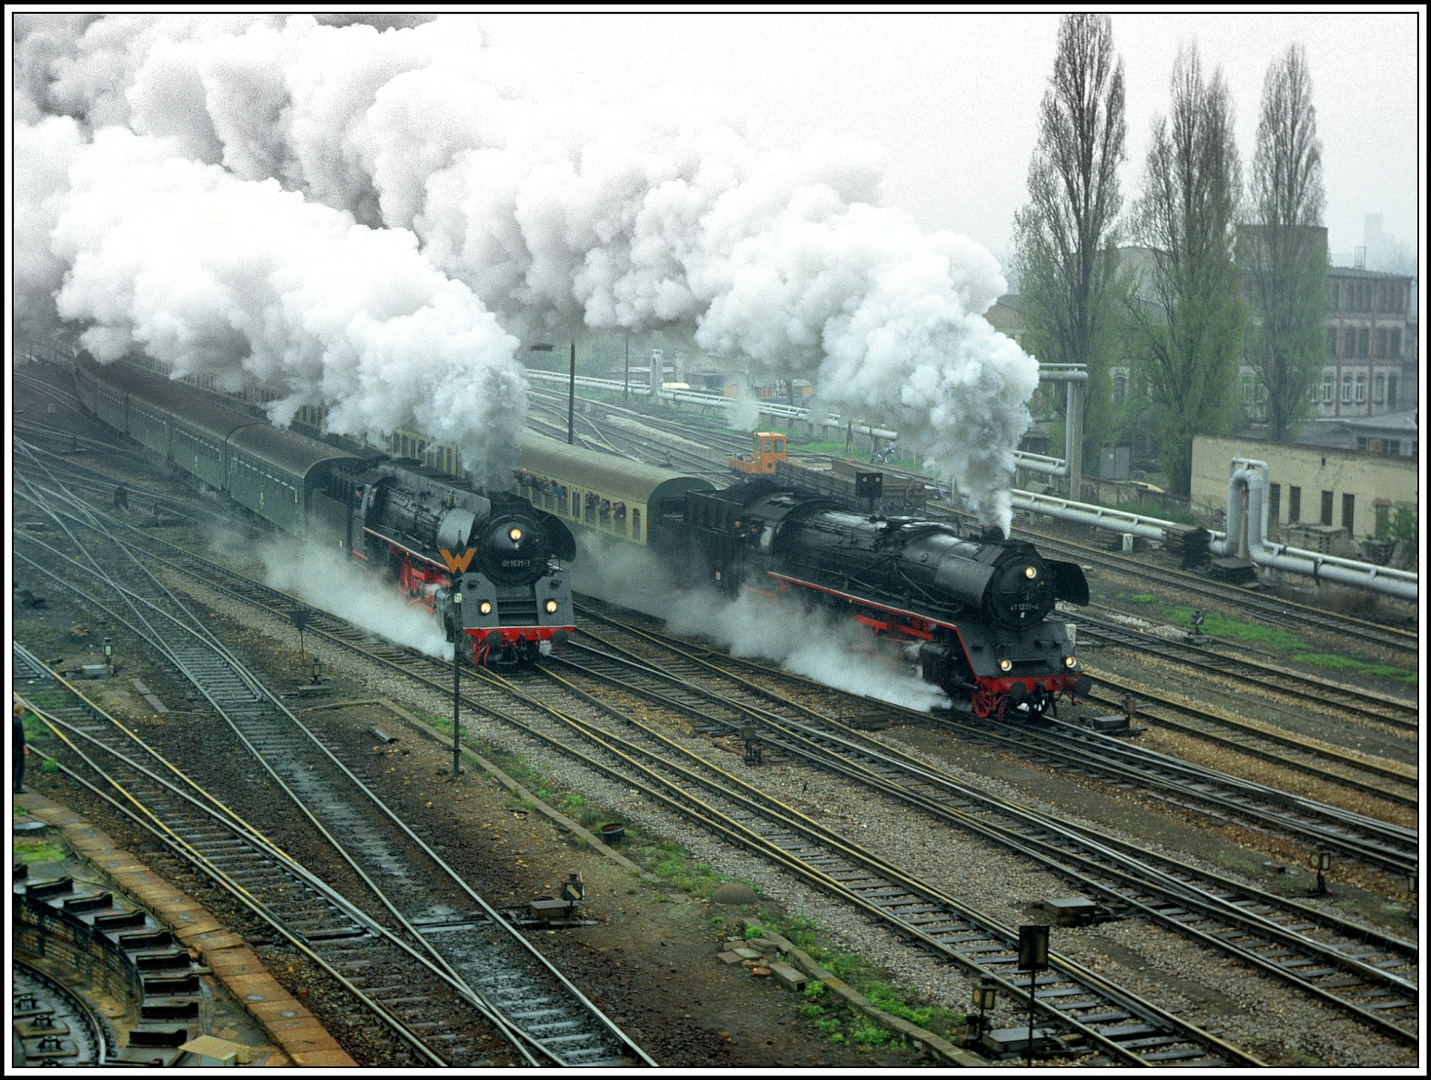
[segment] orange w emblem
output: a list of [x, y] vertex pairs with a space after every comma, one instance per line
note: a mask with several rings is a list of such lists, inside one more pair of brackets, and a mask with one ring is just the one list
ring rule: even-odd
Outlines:
[[440, 553], [450, 572], [455, 575], [465, 573], [475, 553], [475, 548], [468, 548], [462, 556], [454, 556], [446, 549], [439, 549]]

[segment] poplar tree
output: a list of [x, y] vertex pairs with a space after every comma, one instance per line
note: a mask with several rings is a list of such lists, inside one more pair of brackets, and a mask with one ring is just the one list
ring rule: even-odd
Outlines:
[[1090, 375], [1085, 402], [1084, 430], [1088, 443], [1098, 446], [1109, 397], [1105, 335], [1111, 326], [1110, 287], [1117, 268], [1117, 220], [1122, 207], [1117, 168], [1125, 158], [1124, 80], [1122, 63], [1113, 50], [1111, 20], [1106, 14], [1066, 14], [1060, 24], [1054, 69], [1040, 109], [1039, 137], [1028, 171], [1029, 203], [1015, 214], [1017, 260], [1020, 277], [1020, 308], [1028, 327], [1027, 342], [1031, 352], [1047, 363], [1087, 365]]
[[1277, 442], [1293, 437], [1298, 423], [1311, 412], [1309, 392], [1318, 382], [1326, 356], [1325, 340], [1327, 243], [1322, 217], [1325, 202], [1321, 171], [1321, 154], [1305, 51], [1296, 44], [1270, 66], [1265, 79], [1251, 181], [1252, 223], [1239, 238], [1239, 254], [1247, 283], [1251, 317], [1246, 359], [1266, 393], [1269, 434]]
[[1172, 75], [1170, 115], [1155, 117], [1141, 193], [1132, 213], [1135, 236], [1144, 249], [1126, 314], [1133, 335], [1140, 344], [1153, 401], [1160, 407], [1160, 458], [1173, 495], [1190, 495], [1192, 443], [1195, 434], [1223, 434], [1235, 415], [1237, 374], [1245, 315], [1234, 257], [1235, 233], [1241, 186], [1240, 162], [1235, 144], [1232, 101], [1220, 70], [1204, 82], [1198, 51], [1194, 44], [1180, 49]]

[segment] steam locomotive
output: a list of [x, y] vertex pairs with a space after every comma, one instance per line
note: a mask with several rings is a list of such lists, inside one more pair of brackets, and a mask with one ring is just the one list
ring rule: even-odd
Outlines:
[[424, 605], [441, 619], [449, 642], [463, 632], [472, 638], [472, 661], [527, 664], [537, 659], [544, 643], [560, 645], [573, 630], [572, 596], [567, 573], [556, 560], [572, 560], [576, 553], [574, 538], [563, 522], [506, 492], [479, 493], [456, 486], [447, 478], [410, 460], [343, 461], [333, 466], [331, 483], [337, 494], [351, 493], [351, 512], [344, 517], [344, 545], [353, 557], [386, 573], [413, 602]]
[[883, 638], [900, 643], [905, 659], [920, 666], [922, 675], [981, 717], [1033, 719], [1055, 709], [1059, 697], [1075, 700], [1090, 690], [1063, 624], [1048, 618], [1058, 600], [1087, 605], [1088, 585], [1078, 564], [1045, 560], [1031, 544], [995, 536], [965, 537], [948, 524], [908, 518], [858, 514], [839, 502], [759, 479], [718, 491], [686, 491], [683, 521], [666, 523], [666, 552], [728, 590], [750, 587], [800, 595], [847, 613]]
[[78, 397], [100, 420], [140, 442], [159, 457], [285, 531], [330, 543], [392, 580], [408, 598], [432, 611], [443, 623], [449, 641], [466, 634], [474, 663], [526, 664], [574, 631], [571, 587], [560, 561], [575, 558], [575, 539], [562, 521], [515, 494], [471, 490], [454, 477], [409, 458], [396, 458], [340, 440], [325, 441], [276, 427], [239, 404], [121, 362], [102, 366], [83, 353], [74, 363]]

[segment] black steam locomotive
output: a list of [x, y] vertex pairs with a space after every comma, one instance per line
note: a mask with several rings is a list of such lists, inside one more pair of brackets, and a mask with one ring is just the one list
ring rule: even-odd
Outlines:
[[924, 678], [941, 686], [956, 701], [966, 701], [978, 717], [1037, 717], [1055, 708], [1060, 695], [1074, 699], [1090, 689], [1062, 623], [1048, 619], [1057, 599], [1086, 605], [1089, 587], [1078, 564], [1046, 560], [1028, 543], [991, 537], [967, 538], [946, 524], [907, 518], [860, 515], [839, 502], [756, 479], [721, 491], [687, 491], [683, 522], [668, 531], [671, 552], [729, 590], [743, 586], [799, 593], [847, 613], [882, 637], [901, 643], [906, 659], [920, 664]]
[[[352, 507], [344, 517], [344, 550], [394, 579], [409, 598], [433, 611], [442, 621], [449, 641], [455, 640], [460, 629], [472, 638], [473, 662], [533, 662], [546, 642], [562, 643], [573, 629], [572, 597], [567, 572], [554, 560], [572, 560], [576, 553], [573, 535], [563, 523], [517, 496], [503, 492], [476, 492], [454, 485], [450, 478], [410, 460], [344, 461], [333, 465], [330, 484], [334, 495]], [[458, 589], [453, 588], [453, 575], [459, 575]], [[461, 612], [453, 598], [460, 593]]]
[[469, 637], [473, 662], [528, 663], [574, 630], [570, 580], [558, 561], [575, 557], [574, 537], [564, 523], [514, 494], [472, 491], [457, 479], [412, 459], [396, 458], [348, 443], [324, 441], [273, 426], [267, 419], [235, 403], [123, 363], [100, 365], [83, 353], [74, 363], [78, 397], [100, 420], [140, 442], [159, 457], [285, 531], [339, 545], [350, 555], [391, 578], [409, 598], [440, 617], [452, 641], [460, 630]]

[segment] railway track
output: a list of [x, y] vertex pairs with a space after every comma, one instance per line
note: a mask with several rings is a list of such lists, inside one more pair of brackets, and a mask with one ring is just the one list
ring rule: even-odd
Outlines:
[[1245, 684], [1267, 687], [1323, 710], [1338, 710], [1347, 715], [1387, 725], [1405, 731], [1419, 732], [1420, 703], [1354, 687], [1314, 678], [1274, 665], [1192, 644], [1174, 642], [1120, 623], [1091, 616], [1086, 610], [1060, 609], [1066, 616], [1077, 619], [1080, 634], [1100, 644], [1125, 647], [1142, 655], [1152, 655], [1181, 666], [1232, 679]]
[[[1081, 1053], [1090, 1054], [1096, 1054], [1109, 1051], [1109, 1047], [1099, 1042], [1097, 1037], [1090, 1039], [1087, 1033], [1079, 1032], [1075, 1030], [1075, 1037], [1067, 1043], [1068, 1047], [1076, 1050]], [[1188, 1048], [1165, 1040], [1159, 1043], [1162, 1049], [1166, 1050], [1174, 1056], [1167, 1060], [1177, 1060], [1176, 1056], [1185, 1052]], [[858, 860], [852, 866], [862, 873], [871, 869], [871, 864]], [[1118, 1038], [1108, 1038], [1109, 1042], [1117, 1045], [1126, 1050], [1127, 1046], [1124, 1042], [1120, 1042]], [[888, 882], [893, 879], [882, 877], [876, 875], [877, 880]], [[1163, 1033], [1156, 1033], [1154, 1036], [1155, 1040], [1163, 1039]], [[1150, 1061], [1158, 1060], [1155, 1056], [1149, 1055], [1144, 1059]], [[784, 826], [781, 822], [777, 821], [775, 826], [777, 829]], [[843, 838], [836, 838], [836, 844], [843, 843]], [[1255, 946], [1251, 951], [1256, 952], [1260, 950]], [[789, 853], [791, 849], [787, 847], [782, 849]], [[1041, 1009], [1044, 1003], [1041, 999], [1039, 1005]], [[1115, 1057], [1111, 1060], [1126, 1060]], [[1177, 912], [1174, 914], [1188, 914], [1185, 912]], [[1203, 1052], [1207, 1053], [1207, 1049], [1204, 1045]], [[894, 907], [907, 906], [895, 904]], [[926, 902], [930, 898], [926, 896], [924, 898]], [[1043, 990], [1041, 988], [1040, 993], [1042, 999]], [[738, 817], [730, 820], [739, 821]], [[918, 924], [915, 924], [915, 928], [918, 929]], [[817, 871], [821, 868], [816, 866]], [[776, 847], [781, 847], [777, 843]], [[857, 878], [851, 880], [858, 880], [858, 874]], [[920, 935], [916, 934], [914, 936], [918, 937]], [[1107, 1037], [1105, 1032], [1103, 1037]], [[897, 877], [897, 867], [896, 870], [896, 879]], [[605, 738], [608, 736], [599, 736]], [[1049, 1015], [1053, 1015], [1052, 1011]], [[1174, 916], [1167, 916], [1171, 918]]]
[[[818, 824], [806, 820], [801, 827], [835, 846], [803, 854], [789, 850], [796, 838], [782, 818], [765, 823], [766, 834], [754, 828], [749, 808], [717, 825], [712, 817], [714, 795], [705, 785], [690, 792], [681, 786], [684, 766], [657, 782], [644, 764], [633, 773], [637, 749], [611, 743], [618, 735], [540, 705], [525, 688], [464, 668], [463, 697], [469, 707], [485, 711], [608, 774], [731, 839], [735, 839], [845, 899], [981, 977], [991, 977], [1016, 994], [1017, 934], [904, 876], [899, 895], [890, 895], [885, 870], [900, 882], [898, 869], [883, 867], [877, 876], [868, 867], [880, 865], [877, 857], [864, 852], [843, 870], [836, 863], [855, 852], [849, 841], [829, 839]], [[1062, 1050], [1096, 1064], [1179, 1062], [1214, 1064], [1253, 1061], [1249, 1056], [1203, 1032], [1192, 1030], [1152, 1005], [1067, 961], [1040, 985], [1037, 1007], [1060, 1023]], [[444, 693], [450, 685], [450, 667], [376, 640], [316, 610], [309, 617], [308, 632], [323, 634]], [[245, 582], [214, 567], [205, 581], [277, 613], [287, 613], [292, 599], [252, 582]], [[573, 732], [593, 744], [587, 754], [573, 747]], [[915, 913], [904, 910], [912, 903], [938, 902], [938, 907]], [[758, 791], [737, 791], [741, 799], [761, 801]], [[542, 730], [553, 721], [563, 723], [563, 731]], [[933, 910], [947, 913], [938, 920], [925, 919]], [[919, 916], [908, 922], [901, 914]], [[609, 759], [614, 744], [617, 759]]]
[[1403, 1039], [1414, 1036], [1416, 1024], [1416, 945], [1167, 858], [1090, 829], [1076, 827], [981, 792], [802, 704], [720, 676], [718, 667], [684, 650], [662, 649], [657, 657], [643, 657], [602, 640], [600, 652], [585, 648], [559, 666], [580, 671], [589, 694], [597, 683], [640, 697], [645, 708], [663, 708], [692, 718], [709, 737], [739, 736], [746, 725], [759, 724], [761, 739], [770, 751], [829, 770], [1035, 859], [1127, 913], [1135, 913], [1267, 971]]
[[[1045, 729], [1032, 725], [993, 725], [951, 712], [934, 716], [866, 698], [861, 706], [866, 721], [935, 723], [962, 738], [977, 738], [1118, 782], [1130, 784], [1169, 804], [1194, 809], [1217, 820], [1234, 820], [1262, 832], [1279, 832], [1401, 877], [1417, 872], [1418, 842], [1415, 832], [1171, 758], [1074, 725], [1055, 721]], [[758, 678], [766, 685], [790, 688], [782, 697], [828, 693], [826, 688], [767, 666], [710, 650], [703, 652], [703, 662], [736, 677]], [[692, 647], [642, 622], [640, 627], [598, 612], [585, 600], [578, 610], [590, 622], [596, 618], [644, 634], [666, 649]]]
[[[493, 1025], [477, 1003], [463, 998], [464, 988], [406, 939], [388, 930], [301, 865], [131, 733], [67, 682], [56, 680], [60, 693], [28, 698], [29, 705], [53, 733], [60, 746], [49, 757], [67, 775], [163, 842], [172, 852], [270, 926], [276, 935], [308, 956], [407, 1047], [412, 1064], [508, 1064], [523, 1060], [494, 1047]], [[418, 1032], [434, 1019], [451, 1035], [442, 1046], [433, 1045]], [[396, 982], [369, 984], [360, 972], [370, 968], [402, 975]], [[17, 663], [29, 652], [16, 644]], [[39, 663], [28, 655], [30, 668]]]
[[12, 955], [12, 1044], [16, 1068], [53, 1066], [68, 1067], [94, 1067], [111, 1064], [110, 1051], [114, 1044], [107, 1038], [104, 1025], [85, 1001], [61, 983]]
[[[232, 655], [184, 613], [182, 605], [149, 575], [145, 597], [114, 581], [111, 576], [29, 536], [28, 543], [44, 549], [46, 566], [20, 551], [16, 555], [39, 572], [61, 580], [50, 567], [64, 566], [67, 587], [76, 592], [76, 581], [92, 575], [112, 591], [110, 598], [87, 597], [94, 610], [107, 612], [153, 646], [198, 688], [296, 805], [344, 857], [418, 946], [463, 987], [463, 994], [486, 1011], [528, 1064], [618, 1064], [651, 1061], [385, 806]], [[55, 519], [69, 532], [96, 524], [75, 519], [66, 525], [64, 509], [50, 507]], [[450, 913], [440, 928], [421, 929], [417, 922], [434, 911]], [[121, 563], [128, 550], [116, 542], [110, 564]], [[155, 602], [166, 598], [181, 616], [162, 611]], [[128, 618], [116, 608], [128, 606]]]
[[[1117, 712], [1126, 700], [1137, 700], [1137, 718], [1288, 768], [1293, 768], [1319, 780], [1356, 790], [1408, 808], [1419, 807], [1419, 785], [1416, 765], [1348, 753], [1333, 746], [1289, 734], [1266, 725], [1250, 722], [1205, 706], [1194, 705], [1163, 695], [1143, 684], [1125, 681], [1086, 664], [1084, 669], [1094, 680], [1094, 691], [1086, 700], [1099, 703]], [[1123, 693], [1110, 695], [1103, 687]]]
[[1266, 624], [1296, 631], [1311, 628], [1345, 640], [1355, 640], [1367, 645], [1413, 654], [1419, 650], [1419, 634], [1416, 630], [1385, 625], [1326, 611], [1288, 599], [1211, 581], [1186, 571], [1165, 566], [1152, 567], [1146, 563], [1020, 526], [1015, 533], [1034, 542], [1048, 554], [1060, 554], [1085, 564], [1098, 565], [1120, 573], [1152, 580], [1165, 587], [1172, 586], [1191, 594], [1206, 597]]

